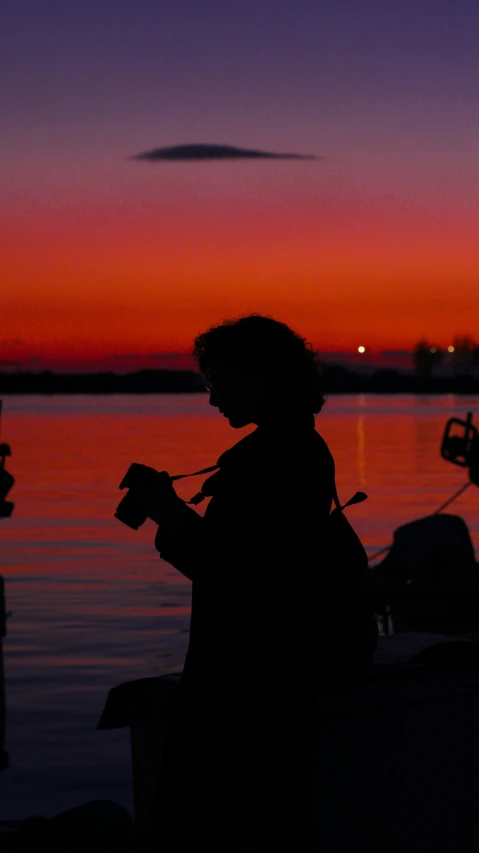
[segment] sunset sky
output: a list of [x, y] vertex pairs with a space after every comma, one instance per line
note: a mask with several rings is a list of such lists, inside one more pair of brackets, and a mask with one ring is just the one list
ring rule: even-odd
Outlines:
[[[227, 317], [259, 310], [289, 323], [323, 352], [354, 352], [360, 343], [373, 350], [410, 350], [421, 336], [446, 347], [455, 334], [479, 335], [479, 61], [479, 3], [475, 0], [348, 0], [44, 0], [2, 0], [1, 71], [2, 159], [0, 179], [1, 277], [0, 361], [50, 367], [167, 364], [158, 354], [189, 352], [194, 335]], [[157, 148], [195, 143], [232, 146], [270, 152], [316, 155], [316, 159], [235, 159], [179, 162], [135, 160], [134, 155]]]

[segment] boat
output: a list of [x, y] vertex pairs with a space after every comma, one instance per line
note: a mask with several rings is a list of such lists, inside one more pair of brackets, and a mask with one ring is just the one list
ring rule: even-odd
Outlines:
[[451, 417], [446, 424], [440, 450], [443, 459], [467, 470], [469, 477], [465, 484], [434, 513], [401, 526], [395, 531], [392, 545], [386, 549], [386, 557], [371, 569], [371, 592], [376, 612], [385, 633], [413, 631], [453, 635], [479, 631], [479, 567], [468, 527], [460, 516], [443, 512], [447, 507], [471, 485], [479, 486], [479, 435], [469, 411], [465, 420]]

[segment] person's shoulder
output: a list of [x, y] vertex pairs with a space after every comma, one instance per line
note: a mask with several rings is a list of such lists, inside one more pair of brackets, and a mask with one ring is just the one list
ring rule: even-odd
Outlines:
[[241, 467], [251, 468], [252, 467], [273, 470], [293, 470], [305, 467], [320, 470], [334, 470], [333, 458], [327, 443], [316, 429], [313, 427], [309, 429], [285, 431], [268, 431], [257, 429], [246, 436], [222, 454], [218, 460], [218, 466], [224, 470]]
[[223, 452], [216, 462], [220, 468], [240, 465], [247, 462], [261, 453], [262, 445], [261, 439], [258, 439], [258, 429], [245, 436], [229, 449]]
[[221, 455], [218, 460], [219, 470], [207, 479], [203, 485], [202, 490], [205, 495], [241, 496], [247, 494], [250, 500], [261, 499], [264, 494], [277, 494], [289, 491], [297, 496], [320, 496], [320, 487], [328, 489], [334, 481], [334, 465], [333, 458], [324, 439], [313, 427], [312, 428], [286, 436], [282, 434], [268, 434], [264, 431], [256, 430], [247, 435]]

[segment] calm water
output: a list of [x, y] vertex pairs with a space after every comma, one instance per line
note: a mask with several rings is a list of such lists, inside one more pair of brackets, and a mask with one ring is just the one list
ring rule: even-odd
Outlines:
[[[51, 814], [93, 798], [111, 798], [132, 809], [128, 730], [95, 731], [109, 688], [123, 682], [181, 669], [187, 642], [191, 584], [160, 558], [153, 545], [155, 526], [149, 521], [135, 533], [112, 517], [121, 495], [117, 485], [132, 460], [174, 473], [186, 473], [214, 464], [219, 454], [252, 429], [236, 431], [209, 405], [207, 395], [5, 397], [2, 440], [11, 443], [13, 454], [8, 467], [17, 479], [11, 495], [16, 504], [13, 517], [0, 521], [1, 573], [5, 578], [8, 609], [13, 610], [4, 646], [8, 713], [7, 744], [12, 766], [0, 775], [1, 818], [22, 818], [34, 813]], [[446, 419], [454, 415], [463, 418], [468, 410], [478, 411], [479, 397], [333, 396], [316, 422], [336, 459], [338, 492], [344, 501], [360, 488], [369, 494], [369, 500], [348, 512], [369, 553], [389, 543], [394, 527], [433, 511], [467, 480], [464, 471], [441, 460], [439, 448]], [[451, 508], [469, 524], [475, 545], [479, 548], [479, 491], [472, 486]], [[198, 478], [179, 482], [178, 494], [188, 499], [200, 488]]]

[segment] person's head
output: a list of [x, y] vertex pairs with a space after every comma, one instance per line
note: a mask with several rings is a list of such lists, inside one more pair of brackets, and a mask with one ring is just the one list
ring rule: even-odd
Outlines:
[[194, 343], [193, 356], [210, 389], [210, 404], [217, 407], [227, 418], [235, 429], [252, 423], [258, 424], [277, 419], [318, 414], [323, 405], [322, 376], [317, 354], [308, 342], [285, 324], [263, 315], [252, 314], [235, 319], [229, 319], [197, 336]]

